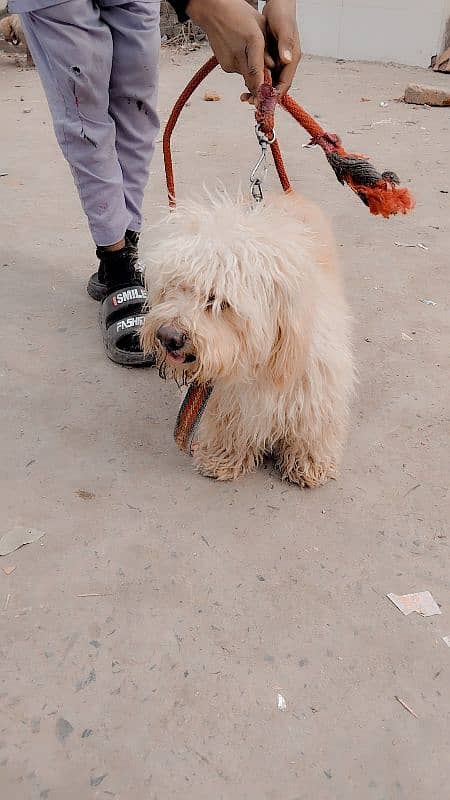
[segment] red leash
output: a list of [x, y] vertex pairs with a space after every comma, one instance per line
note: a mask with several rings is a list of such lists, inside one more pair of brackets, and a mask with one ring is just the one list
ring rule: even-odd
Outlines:
[[[359, 154], [347, 153], [342, 146], [339, 136], [327, 133], [291, 96], [285, 94], [280, 104], [311, 136], [310, 144], [320, 146], [340, 183], [348, 185], [368, 207], [372, 214], [388, 217], [399, 212], [406, 215], [415, 205], [414, 200], [406, 187], [400, 187], [398, 177], [391, 171], [378, 172], [371, 164]], [[214, 55], [201, 67], [189, 82], [175, 103], [166, 126], [163, 137], [163, 148], [167, 188], [170, 207], [175, 206], [175, 191], [173, 165], [171, 151], [171, 136], [183, 108], [195, 90], [219, 63]], [[274, 128], [275, 108], [278, 102], [276, 93], [271, 84], [270, 75], [266, 71], [266, 81], [260, 89], [256, 113], [256, 119], [264, 133], [271, 139]], [[270, 145], [275, 165], [284, 192], [291, 191], [289, 179], [285, 168], [279, 144], [276, 138]]]

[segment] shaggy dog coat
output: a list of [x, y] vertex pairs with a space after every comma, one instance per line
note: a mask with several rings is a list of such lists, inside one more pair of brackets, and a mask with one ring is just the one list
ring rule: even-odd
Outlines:
[[256, 468], [266, 454], [274, 457], [283, 478], [303, 486], [318, 486], [335, 475], [345, 440], [354, 375], [349, 336], [349, 317], [338, 270], [332, 233], [317, 206], [293, 193], [251, 208], [241, 198], [234, 202], [225, 194], [209, 195], [208, 202], [180, 206], [164, 223], [146, 271], [150, 306], [141, 337], [145, 351], [156, 349], [159, 363], [179, 381], [210, 383], [215, 386], [197, 430], [193, 452], [195, 464], [201, 473], [222, 480], [233, 479]]

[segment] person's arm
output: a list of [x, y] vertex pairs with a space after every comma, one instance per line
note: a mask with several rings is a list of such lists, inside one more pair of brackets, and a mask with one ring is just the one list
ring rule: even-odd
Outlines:
[[[227, 72], [236, 72], [241, 74], [251, 94], [255, 96], [263, 81], [265, 64], [272, 69], [276, 79], [276, 85], [282, 95], [287, 91], [291, 83], [300, 59], [300, 49], [296, 18], [296, 0], [268, 0], [262, 16], [244, 0], [170, 0], [181, 21], [190, 18], [202, 28], [207, 35], [212, 48], [222, 68]], [[266, 45], [266, 30], [268, 36]]]

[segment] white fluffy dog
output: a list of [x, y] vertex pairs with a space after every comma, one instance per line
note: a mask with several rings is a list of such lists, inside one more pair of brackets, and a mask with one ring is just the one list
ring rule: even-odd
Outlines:
[[23, 45], [26, 50], [27, 58], [26, 63], [27, 67], [33, 67], [34, 63], [26, 41], [19, 14], [7, 15], [0, 20], [0, 30], [5, 40], [15, 46]]
[[169, 367], [176, 380], [213, 384], [213, 390], [196, 433], [194, 461], [201, 473], [222, 480], [233, 479], [256, 468], [265, 455], [273, 455], [282, 477], [301, 486], [316, 487], [335, 475], [345, 439], [354, 375], [349, 338], [349, 318], [338, 272], [332, 235], [318, 207], [294, 193], [251, 208], [241, 198], [236, 202], [221, 193], [208, 198], [208, 204], [181, 205], [163, 224], [158, 243], [153, 251], [147, 273], [150, 309], [143, 328], [142, 340], [145, 351], [156, 349], [160, 366]]

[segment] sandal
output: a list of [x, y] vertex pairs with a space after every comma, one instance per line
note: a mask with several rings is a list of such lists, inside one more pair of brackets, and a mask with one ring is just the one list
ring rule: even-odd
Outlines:
[[105, 349], [108, 356], [113, 362], [125, 366], [154, 366], [155, 358], [153, 353], [144, 354], [140, 345], [139, 336], [145, 317], [143, 310], [147, 297], [147, 293], [144, 287], [134, 285], [110, 291], [103, 301], [100, 310], [99, 318]]

